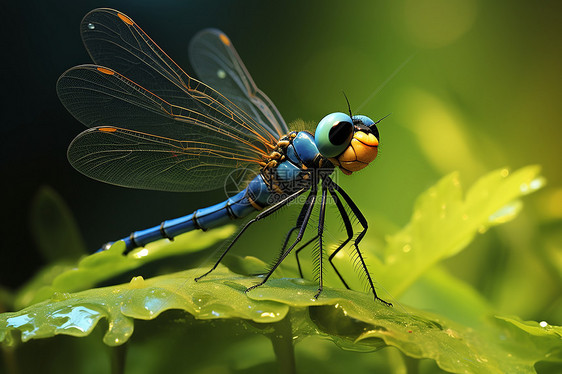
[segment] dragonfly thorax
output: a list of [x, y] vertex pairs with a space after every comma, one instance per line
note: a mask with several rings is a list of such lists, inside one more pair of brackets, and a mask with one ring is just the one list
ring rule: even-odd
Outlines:
[[333, 173], [334, 167], [332, 163], [320, 153], [315, 143], [314, 135], [306, 131], [293, 131], [280, 139], [275, 150], [270, 155], [270, 160], [262, 169], [261, 174], [271, 193], [283, 195], [290, 194], [303, 188], [307, 189], [313, 184], [317, 184], [323, 176], [327, 176]]

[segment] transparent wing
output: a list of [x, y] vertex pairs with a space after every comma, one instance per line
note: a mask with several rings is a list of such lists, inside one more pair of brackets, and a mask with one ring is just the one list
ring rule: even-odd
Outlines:
[[206, 29], [198, 33], [192, 40], [189, 47], [189, 54], [191, 63], [199, 79], [220, 92], [244, 111], [254, 118], [264, 126], [276, 132], [280, 136], [289, 132], [286, 124], [276, 107], [268, 97], [257, 87], [238, 54], [229, 38], [219, 30], [213, 29]]
[[107, 132], [96, 128], [81, 133], [73, 142], [68, 151], [69, 160], [76, 169], [90, 177], [110, 183], [130, 187], [172, 191], [198, 191], [215, 189], [222, 186], [225, 179], [233, 170], [252, 165], [258, 168], [258, 163], [264, 160], [273, 145], [222, 103], [205, 94], [199, 87], [206, 89], [205, 85], [194, 80], [189, 92], [193, 100], [200, 104], [198, 110], [170, 103], [111, 69], [94, 65], [84, 65], [70, 69], [62, 75], [57, 83], [57, 91], [60, 99], [70, 113], [88, 127], [105, 126], [116, 130]]
[[232, 168], [232, 163], [245, 161], [226, 149], [217, 149], [201, 142], [191, 141], [182, 141], [115, 127], [94, 127], [79, 134], [71, 143], [68, 154], [71, 164], [77, 169], [92, 178], [117, 185], [130, 187], [171, 191], [200, 191], [223, 186], [227, 179], [227, 175], [237, 178], [234, 174], [238, 172], [243, 173], [243, 169]]
[[280, 137], [277, 131], [265, 126], [239, 108], [226, 97], [213, 89], [190, 77], [131, 19], [123, 13], [112, 9], [103, 8], [93, 10], [84, 17], [81, 24], [81, 33], [84, 44], [95, 64], [108, 67], [128, 78], [171, 104], [192, 109], [204, 114], [209, 113], [208, 102], [212, 101], [214, 106], [219, 103], [248, 125], [254, 132], [274, 143]]

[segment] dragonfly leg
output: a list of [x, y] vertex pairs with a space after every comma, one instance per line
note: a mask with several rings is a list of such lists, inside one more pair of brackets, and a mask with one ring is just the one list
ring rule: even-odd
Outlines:
[[[278, 257], [271, 263], [274, 263], [283, 255], [288, 244], [290, 238], [293, 232], [299, 228], [298, 224], [288, 231], [286, 235], [282, 246], [281, 247]], [[297, 256], [297, 263], [299, 271], [299, 273], [301, 278], [303, 277], [299, 261]], [[262, 276], [266, 274], [267, 273], [257, 273], [253, 275], [259, 276], [257, 275]], [[311, 243], [307, 241], [307, 243], [296, 250], [298, 252], [302, 247], [307, 245]]]
[[[289, 239], [293, 232], [299, 228], [302, 224], [306, 210], [302, 208], [297, 220], [296, 226], [292, 227], [287, 234], [280, 252], [279, 256], [282, 256], [288, 244]], [[309, 240], [305, 243], [295, 250], [295, 256], [299, 273], [300, 278], [304, 278], [303, 275], [302, 269], [299, 258], [299, 254], [301, 250], [305, 248], [313, 242], [318, 238], [317, 234], [316, 236]]]
[[209, 274], [216, 269], [218, 265], [241, 236], [252, 224], [272, 214], [295, 199], [307, 190], [304, 188], [288, 196], [284, 199], [276, 203], [266, 210], [260, 213], [254, 218], [246, 223], [242, 229], [238, 233], [234, 239], [222, 253], [219, 258], [210, 270], [200, 276], [195, 278], [196, 282]]
[[333, 259], [341, 249], [343, 249], [352, 238], [353, 236], [353, 228], [349, 216], [346, 211], [339, 198], [333, 189], [329, 188], [329, 191], [337, 207], [346, 229], [347, 237], [334, 251], [329, 257], [329, 262], [343, 284], [347, 289], [351, 289], [350, 288], [338, 270], [333, 262]]
[[285, 239], [282, 246], [278, 257], [282, 256], [288, 244], [290, 237], [295, 230], [298, 229], [298, 225], [290, 229], [286, 235]]
[[314, 237], [309, 240], [305, 243], [295, 250], [295, 255], [297, 263], [299, 274], [302, 279], [303, 277], [302, 268], [300, 263], [299, 256], [300, 251], [309, 245], [313, 242], [318, 239], [318, 235], [315, 235]]
[[361, 252], [359, 249], [359, 244], [365, 235], [368, 227], [367, 221], [357, 206], [345, 191], [328, 177], [326, 177], [326, 181], [329, 187], [338, 192], [348, 205], [352, 211], [358, 219], [363, 229], [357, 237], [354, 242], [354, 246], [361, 265], [367, 277], [368, 282], [374, 296], [375, 300], [378, 300], [387, 305], [392, 307], [392, 304], [383, 300], [379, 298], [377, 294], [371, 277]]
[[[301, 265], [300, 263], [299, 256], [300, 251], [309, 245], [313, 242], [318, 238], [317, 234], [316, 236], [309, 240], [305, 243], [295, 250], [295, 256], [297, 264], [299, 274], [300, 278], [304, 278]], [[284, 254], [290, 238], [293, 232], [299, 228], [300, 224], [297, 223], [297, 225], [290, 229], [286, 236], [283, 244], [278, 258]]]
[[263, 280], [259, 283], [246, 289], [246, 293], [251, 290], [264, 284], [280, 264], [299, 242], [301, 241], [313, 209], [316, 198], [317, 192], [317, 185], [312, 185], [311, 191], [306, 200], [301, 211], [301, 212], [306, 211], [305, 212], [301, 226], [299, 228], [299, 232], [296, 239], [291, 245], [277, 260], [265, 276]]
[[327, 189], [323, 181], [322, 186], [321, 203], [320, 210], [318, 226], [318, 238], [319, 242], [318, 261], [318, 266], [319, 270], [318, 275], [318, 280], [319, 284], [317, 292], [313, 299], [318, 298], [323, 289], [323, 236], [325, 216], [326, 205], [327, 193]]

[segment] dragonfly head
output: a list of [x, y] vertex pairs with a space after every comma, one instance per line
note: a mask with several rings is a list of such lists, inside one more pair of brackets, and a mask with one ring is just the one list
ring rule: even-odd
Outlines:
[[355, 171], [359, 171], [365, 167], [376, 158], [378, 152], [379, 138], [379, 133], [375, 122], [366, 116], [358, 115], [351, 116], [337, 111], [326, 116], [319, 122], [315, 132], [315, 143], [320, 153], [341, 169], [344, 174], [350, 175]]

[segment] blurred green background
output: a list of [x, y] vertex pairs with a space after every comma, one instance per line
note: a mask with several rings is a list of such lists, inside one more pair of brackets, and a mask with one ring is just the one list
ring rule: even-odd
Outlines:
[[[481, 237], [466, 251], [446, 263], [450, 270], [476, 287], [502, 312], [536, 320], [550, 315], [549, 323], [562, 324], [554, 312], [561, 309], [562, 245], [562, 181], [560, 137], [562, 133], [560, 37], [562, 33], [560, 4], [518, 1], [432, 0], [424, 1], [403, 0], [359, 2], [165, 1], [29, 1], [4, 4], [2, 83], [6, 96], [2, 101], [1, 151], [3, 216], [0, 270], [0, 286], [17, 288], [43, 264], [30, 232], [29, 213], [31, 199], [42, 184], [53, 186], [68, 203], [91, 250], [105, 242], [224, 199], [224, 191], [200, 194], [179, 194], [131, 190], [91, 181], [71, 168], [66, 159], [66, 149], [72, 138], [84, 129], [61, 105], [55, 93], [56, 78], [71, 66], [90, 62], [79, 36], [78, 25], [85, 14], [95, 7], [113, 7], [129, 15], [181, 66], [190, 74], [187, 52], [188, 41], [200, 28], [217, 27], [229, 35], [257, 84], [272, 99], [288, 123], [299, 118], [316, 122], [329, 112], [347, 110], [342, 91], [346, 92], [354, 111], [376, 119], [392, 113], [380, 126], [382, 148], [374, 165], [348, 178], [340, 175], [339, 182], [365, 211], [374, 234], [382, 237], [408, 222], [415, 197], [444, 175], [458, 170], [466, 188], [487, 171], [506, 166], [515, 169], [528, 164], [541, 164], [549, 186], [525, 200], [525, 208], [516, 220]], [[265, 240], [279, 228], [265, 224], [250, 240]]]

